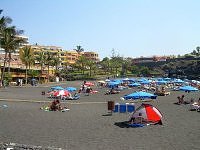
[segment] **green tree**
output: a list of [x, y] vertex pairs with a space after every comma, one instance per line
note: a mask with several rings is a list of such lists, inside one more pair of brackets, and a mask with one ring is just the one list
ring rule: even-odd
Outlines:
[[103, 58], [103, 59], [100, 63], [101, 66], [105, 73], [105, 74], [109, 73], [110, 65], [110, 59], [107, 57]]
[[48, 83], [49, 81], [49, 71], [50, 65], [53, 65], [53, 57], [52, 53], [48, 52], [46, 52], [45, 57], [46, 55], [46, 60], [45, 61], [47, 65], [48, 71]]
[[82, 71], [83, 76], [84, 74], [85, 69], [87, 61], [87, 60], [84, 56], [80, 56], [78, 60], [76, 62], [80, 67]]
[[200, 47], [198, 46], [197, 45], [196, 50], [197, 54], [195, 55], [200, 56]]
[[144, 76], [148, 76], [150, 73], [150, 71], [148, 67], [146, 67], [142, 66], [140, 69], [141, 74]]
[[190, 54], [197, 56], [200, 56], [200, 47], [198, 46], [197, 45], [196, 50], [193, 50]]
[[90, 73], [89, 74], [91, 77], [92, 75], [92, 70], [95, 68], [96, 64], [97, 63], [93, 63], [95, 62], [91, 60], [87, 60], [86, 64], [89, 68]]
[[3, 48], [5, 52], [4, 58], [3, 69], [1, 76], [1, 81], [3, 81], [5, 70], [6, 64], [8, 60], [9, 65], [8, 68], [8, 73], [10, 72], [10, 68], [11, 54], [13, 52], [17, 49], [19, 48], [20, 44], [24, 42], [23, 39], [17, 38], [18, 32], [18, 30], [17, 32], [14, 26], [10, 27], [4, 28], [3, 32], [2, 30], [1, 41], [0, 40], [1, 44], [1, 48]]
[[8, 54], [8, 73], [10, 73], [10, 65], [12, 58], [12, 53], [15, 53], [17, 48], [18, 50], [24, 42], [25, 44], [25, 40], [24, 39], [19, 37], [19, 34], [20, 36], [23, 32], [23, 30], [16, 30], [14, 25], [13, 28], [12, 32], [13, 32], [11, 37], [13, 38], [10, 38], [10, 44], [11, 44], [13, 48], [11, 49], [9, 49]]
[[12, 75], [10, 73], [6, 72], [4, 78], [4, 86], [5, 86], [9, 85], [9, 81], [10, 83], [12, 79]]
[[191, 54], [196, 56], [197, 54], [196, 50], [193, 50], [191, 53]]
[[40, 76], [39, 75], [39, 71], [37, 70], [29, 69], [27, 73], [28, 75], [32, 77], [32, 78]]
[[79, 64], [75, 63], [70, 65], [72, 68], [72, 72], [76, 71], [74, 70], [79, 70], [80, 68]]
[[140, 74], [140, 70], [138, 66], [134, 65], [132, 65], [131, 68], [131, 72], [134, 74], [139, 75]]
[[[8, 27], [8, 25], [12, 23], [12, 19], [9, 17], [2, 16], [0, 19], [0, 36], [2, 39], [2, 34], [4, 30], [4, 29]], [[3, 10], [0, 10], [0, 14], [1, 14]]]
[[27, 46], [23, 47], [21, 50], [20, 48], [19, 55], [22, 62], [23, 64], [24, 62], [26, 69], [25, 78], [25, 82], [27, 85], [27, 74], [28, 66], [31, 64], [33, 64], [34, 58], [34, 52], [32, 48], [30, 47], [32, 46]]
[[75, 49], [74, 50], [78, 53], [83, 52], [85, 50], [79, 45], [75, 47], [77, 48]]
[[53, 57], [52, 62], [52, 66], [55, 66], [55, 72], [58, 73], [59, 72], [58, 69], [59, 64], [60, 66], [61, 61], [59, 55], [55, 55], [57, 56]]
[[114, 57], [112, 57], [110, 61], [111, 63], [110, 62], [111, 69], [111, 71], [113, 67], [115, 70], [115, 74], [118, 74], [118, 69], [122, 67], [123, 59], [122, 57], [116, 56]]
[[112, 73], [114, 67], [115, 71], [115, 74], [118, 74], [118, 69], [122, 67], [123, 59], [123, 57], [120, 57], [118, 53], [117, 55], [115, 49], [112, 49], [111, 54], [112, 55], [110, 61], [110, 68]]
[[36, 56], [36, 60], [39, 62], [41, 69], [40, 77], [39, 78], [39, 83], [41, 80], [43, 70], [43, 66], [45, 66], [46, 57], [44, 52], [42, 51], [38, 53], [38, 56]]
[[126, 75], [128, 71], [128, 69], [129, 71], [132, 64], [132, 59], [130, 58], [124, 58], [122, 62], [122, 75]]

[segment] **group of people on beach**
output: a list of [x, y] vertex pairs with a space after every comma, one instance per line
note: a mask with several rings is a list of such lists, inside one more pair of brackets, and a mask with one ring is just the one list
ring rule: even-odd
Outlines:
[[192, 97], [190, 101], [188, 101], [184, 100], [184, 97], [186, 96], [182, 95], [182, 96], [178, 96], [178, 98], [177, 96], [178, 102], [174, 103], [179, 105], [184, 104], [190, 104], [190, 110], [195, 110], [200, 111], [200, 97], [196, 103]]
[[182, 95], [177, 97], [178, 101], [176, 104], [180, 105], [181, 104], [189, 104], [190, 102], [184, 100], [185, 95]]
[[78, 92], [78, 93], [82, 93], [81, 92], [86, 94], [86, 96], [89, 96], [90, 93], [92, 93], [93, 89], [89, 86], [86, 85], [86, 81], [84, 81], [81, 87]]

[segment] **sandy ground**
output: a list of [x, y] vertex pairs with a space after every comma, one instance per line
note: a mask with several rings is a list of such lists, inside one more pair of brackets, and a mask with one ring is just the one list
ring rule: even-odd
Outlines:
[[[8, 108], [0, 108], [0, 142], [12, 143], [29, 144], [27, 145], [50, 146], [70, 150], [103, 150], [134, 150], [132, 149], [141, 150], [166, 150], [170, 149], [177, 150], [200, 149], [199, 139], [200, 141], [200, 113], [193, 111], [189, 111], [189, 107], [186, 105], [178, 105], [172, 104], [177, 101], [177, 97], [179, 95], [184, 94], [186, 99], [194, 98], [196, 99], [200, 97], [200, 93], [189, 93], [189, 94], [177, 91], [176, 92], [172, 91], [170, 96], [158, 97], [156, 101], [150, 103], [157, 107], [163, 113], [163, 125], [152, 126], [148, 126], [141, 128], [125, 128], [119, 126], [120, 122], [127, 121], [130, 115], [129, 113], [115, 113], [111, 116], [108, 115], [107, 106], [107, 101], [112, 100], [116, 102], [125, 102], [120, 100], [120, 97], [135, 90], [129, 89], [123, 91], [119, 94], [113, 95], [104, 95], [106, 89], [93, 88], [100, 92], [89, 96], [81, 94], [81, 98], [77, 101], [68, 101], [63, 104], [69, 107], [71, 111], [65, 112], [47, 112], [39, 109], [41, 106], [49, 104], [44, 102], [34, 103], [34, 101], [51, 101], [46, 96], [41, 95], [41, 91], [47, 91], [52, 85], [43, 85], [36, 87], [10, 87], [6, 89], [0, 89], [0, 100], [11, 100], [16, 101], [25, 100], [31, 102], [16, 102], [0, 101], [0, 106], [7, 104]], [[71, 81], [60, 85], [63, 87], [71, 86], [80, 87], [82, 81]], [[142, 103], [136, 103], [137, 107]]]

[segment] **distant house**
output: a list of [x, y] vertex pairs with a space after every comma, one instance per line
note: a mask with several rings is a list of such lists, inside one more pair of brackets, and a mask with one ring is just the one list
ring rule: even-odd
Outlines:
[[144, 57], [134, 58], [133, 61], [134, 64], [142, 64], [146, 63], [159, 62], [165, 62], [166, 61], [168, 57], [164, 56], [154, 56], [150, 57]]

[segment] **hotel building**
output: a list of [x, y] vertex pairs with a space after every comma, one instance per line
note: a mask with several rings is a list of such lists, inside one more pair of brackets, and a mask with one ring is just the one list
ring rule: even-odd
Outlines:
[[[60, 62], [58, 65], [59, 68], [64, 68], [62, 67], [67, 65], [74, 64], [75, 64], [81, 55], [82, 56], [86, 57], [87, 60], [94, 60], [92, 61], [97, 62], [99, 61], [98, 54], [94, 52], [83, 52], [79, 53], [74, 50], [71, 51], [67, 50], [67, 51], [62, 49], [61, 47], [53, 46], [43, 46], [39, 45], [35, 44], [37, 45], [30, 45], [31, 47], [34, 51], [34, 54], [37, 58], [37, 55], [41, 52], [48, 52], [52, 54], [52, 56], [57, 57], [59, 58]], [[12, 54], [11, 67], [11, 73], [13, 81], [15, 81], [16, 78], [24, 78], [25, 76], [25, 66], [21, 61], [19, 57], [19, 50], [16, 50], [16, 52]], [[3, 67], [4, 56], [5, 54], [3, 49], [1, 49], [0, 52], [0, 57], [1, 71]], [[36, 61], [38, 60], [35, 60], [35, 64], [29, 69], [37, 70], [40, 71], [41, 69], [40, 63]], [[44, 66], [42, 69], [42, 73], [41, 77], [45, 79], [46, 77], [47, 79], [47, 66]], [[50, 66], [49, 71], [49, 75], [52, 76], [54, 75], [55, 71], [55, 66]], [[24, 38], [27, 42], [23, 45], [22, 46], [28, 45], [28, 38], [24, 36], [19, 36], [19, 38]], [[8, 67], [7, 65], [6, 68]]]

